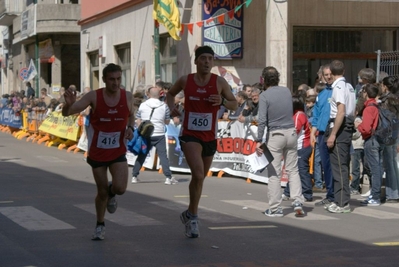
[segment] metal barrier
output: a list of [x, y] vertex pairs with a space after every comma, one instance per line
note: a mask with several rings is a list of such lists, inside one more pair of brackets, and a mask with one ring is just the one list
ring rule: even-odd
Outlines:
[[376, 81], [378, 82], [381, 75], [381, 71], [386, 73], [390, 76], [394, 76], [399, 77], [399, 51], [388, 51], [382, 52], [381, 50], [377, 50], [379, 51], [376, 51], [377, 55], [377, 66]]
[[[60, 150], [66, 148], [68, 153], [72, 151], [75, 153], [79, 152], [81, 150], [77, 147], [77, 143], [76, 141], [64, 139], [57, 136], [52, 135], [46, 132], [39, 130], [40, 126], [46, 118], [47, 111], [42, 109], [34, 109], [36, 110], [27, 111], [25, 110], [21, 112], [22, 116], [22, 127], [13, 132], [9, 131], [14, 137], [20, 140], [26, 137], [26, 142], [30, 142], [40, 144], [44, 143], [46, 146], [50, 147], [56, 144]], [[80, 122], [79, 127], [84, 127]], [[80, 129], [80, 134], [82, 131]]]

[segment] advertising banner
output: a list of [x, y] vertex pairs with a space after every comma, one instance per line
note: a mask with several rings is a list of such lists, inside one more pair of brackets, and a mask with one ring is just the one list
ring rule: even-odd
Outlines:
[[0, 124], [10, 126], [8, 127], [18, 128], [18, 129], [22, 127], [22, 117], [20, 113], [15, 113], [13, 109], [12, 108], [4, 107], [0, 109], [1, 113], [0, 118]]
[[71, 116], [65, 117], [59, 112], [53, 112], [48, 115], [42, 123], [39, 128], [40, 131], [43, 131], [56, 136], [62, 138], [74, 141], [77, 141], [79, 134], [78, 116], [75, 115]]

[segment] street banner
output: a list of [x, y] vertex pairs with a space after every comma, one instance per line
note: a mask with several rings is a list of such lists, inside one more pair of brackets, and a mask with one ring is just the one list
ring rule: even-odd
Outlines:
[[77, 141], [79, 134], [80, 127], [78, 124], [78, 116], [76, 115], [66, 117], [62, 116], [61, 112], [54, 111], [47, 116], [40, 126], [39, 130], [61, 138], [70, 140]]
[[176, 0], [154, 0], [153, 3], [154, 8], [153, 12], [153, 16], [154, 20], [157, 20], [160, 24], [164, 25], [173, 39], [177, 40], [181, 39], [179, 35], [181, 28], [180, 17], [180, 13], [178, 8], [176, 4]]
[[8, 107], [2, 107], [0, 110], [1, 114], [0, 115], [0, 124], [2, 125], [6, 125], [13, 128], [18, 128], [18, 129], [22, 127], [22, 121], [21, 117], [22, 117], [20, 113], [15, 113], [13, 109]]

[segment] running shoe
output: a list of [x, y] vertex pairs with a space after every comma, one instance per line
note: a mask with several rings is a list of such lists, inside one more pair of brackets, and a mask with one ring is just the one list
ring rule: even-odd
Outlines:
[[137, 177], [133, 176], [131, 182], [131, 183], [135, 183], [133, 184], [138, 183], [138, 181], [139, 181]]
[[295, 216], [298, 217], [304, 217], [305, 215], [305, 213], [302, 206], [304, 205], [298, 201], [294, 201], [292, 205], [294, 208]]
[[178, 181], [173, 177], [169, 177], [171, 178], [166, 178], [165, 183], [167, 185], [173, 185], [178, 183]]
[[105, 226], [103, 225], [99, 225], [97, 226], [96, 227], [94, 233], [92, 237], [92, 240], [104, 240], [105, 232]]
[[349, 213], [351, 212], [350, 205], [348, 204], [343, 207], [341, 207], [337, 205], [334, 203], [336, 205], [331, 205], [326, 209], [330, 212], [333, 213]]
[[[108, 195], [107, 206], [107, 211], [112, 214], [113, 212], [114, 214], [117, 208], [117, 204], [116, 195], [110, 195], [110, 191]], [[109, 190], [112, 184], [112, 182], [109, 182], [109, 186], [108, 188]]]
[[185, 210], [184, 212], [181, 213], [180, 218], [182, 222], [185, 226], [185, 235], [190, 238], [197, 238], [200, 236], [199, 229], [199, 225], [198, 227], [199, 222], [198, 219], [192, 219], [188, 218], [186, 214], [187, 214]]
[[372, 196], [370, 196], [365, 200], [360, 202], [361, 205], [366, 206], [379, 206], [381, 205], [381, 201], [378, 199], [373, 199]]
[[329, 199], [326, 198], [320, 201], [315, 203], [315, 206], [325, 206], [326, 204], [328, 205], [332, 203]]
[[271, 209], [267, 209], [264, 213], [266, 216], [271, 217], [283, 217], [283, 211], [281, 207], [278, 207], [276, 210], [272, 211]]

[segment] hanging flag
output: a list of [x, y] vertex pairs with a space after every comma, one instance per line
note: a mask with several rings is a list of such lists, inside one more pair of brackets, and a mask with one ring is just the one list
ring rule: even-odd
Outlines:
[[153, 3], [154, 8], [153, 12], [153, 16], [154, 20], [157, 20], [160, 24], [164, 25], [173, 39], [178, 40], [182, 39], [179, 37], [180, 30], [181, 32], [180, 14], [179, 10], [176, 4], [175, 0], [154, 0]]
[[37, 74], [37, 72], [33, 59], [31, 59], [30, 62], [28, 69], [28, 71], [26, 77], [23, 82], [27, 82], [32, 80]]

